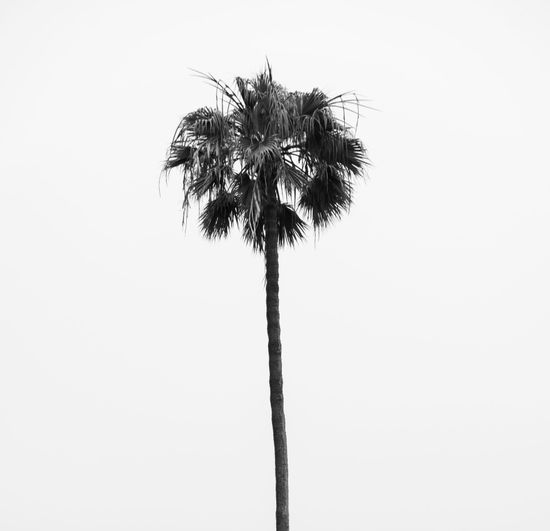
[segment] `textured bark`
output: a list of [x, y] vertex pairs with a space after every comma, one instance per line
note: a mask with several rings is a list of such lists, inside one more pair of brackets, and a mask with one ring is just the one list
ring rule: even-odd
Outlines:
[[289, 531], [288, 474], [288, 464], [284, 406], [280, 332], [279, 295], [278, 235], [277, 224], [277, 210], [273, 188], [269, 192], [270, 197], [266, 206], [265, 217], [266, 234], [265, 239], [266, 287], [266, 308], [269, 358], [270, 398], [275, 456], [276, 498], [276, 531]]

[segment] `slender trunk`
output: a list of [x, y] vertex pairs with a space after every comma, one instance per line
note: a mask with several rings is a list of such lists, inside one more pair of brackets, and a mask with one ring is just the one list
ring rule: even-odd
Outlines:
[[288, 480], [288, 465], [284, 407], [280, 330], [279, 303], [279, 283], [277, 212], [274, 189], [271, 189], [265, 212], [265, 225], [266, 229], [265, 246], [266, 280], [266, 307], [269, 357], [270, 398], [275, 457], [276, 499], [276, 531], [289, 531]]

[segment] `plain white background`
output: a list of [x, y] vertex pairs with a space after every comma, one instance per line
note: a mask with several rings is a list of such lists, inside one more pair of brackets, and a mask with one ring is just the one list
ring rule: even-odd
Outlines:
[[291, 485], [291, 524], [294, 531], [545, 531], [550, 529], [549, 253], [550, 139], [550, 6], [544, 1], [220, 2], [79, 2], [3, 1], [0, 5], [1, 336], [0, 379], [0, 530], [7, 531], [265, 530], [274, 528], [274, 482], [269, 410], [262, 258], [243, 245], [238, 235], [216, 245], [201, 239], [193, 219], [185, 232], [181, 227], [181, 186], [176, 174], [159, 186], [159, 171], [173, 131], [183, 113], [214, 103], [214, 92], [187, 69], [197, 68], [231, 81], [234, 76], [253, 76], [270, 58], [276, 78], [290, 89], [356, 90], [378, 111], [365, 111], [358, 133], [368, 147], [373, 164], [367, 181], [358, 187], [353, 212], [342, 222], [281, 258], [281, 305]]

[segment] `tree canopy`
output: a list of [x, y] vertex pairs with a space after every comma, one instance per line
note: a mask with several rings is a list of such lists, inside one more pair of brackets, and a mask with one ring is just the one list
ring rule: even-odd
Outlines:
[[273, 80], [270, 64], [263, 71], [252, 79], [235, 78], [235, 88], [210, 75], [199, 74], [216, 88], [216, 105], [211, 107], [203, 107], [184, 116], [177, 128], [169, 148], [164, 168], [168, 172], [177, 167], [182, 169], [184, 198], [183, 205], [185, 221], [192, 199], [201, 205], [199, 221], [203, 234], [209, 238], [226, 237], [234, 225], [240, 227], [243, 237], [255, 250], [262, 251], [265, 243], [264, 211], [268, 202], [275, 202], [277, 211], [278, 239], [280, 245], [293, 245], [305, 237], [309, 225], [319, 231], [341, 216], [351, 205], [355, 180], [363, 174], [368, 162], [363, 144], [354, 134], [355, 127], [346, 121], [346, 114], [353, 117], [356, 126], [362, 104], [354, 93], [346, 93], [330, 98], [317, 88], [308, 92], [290, 91]]

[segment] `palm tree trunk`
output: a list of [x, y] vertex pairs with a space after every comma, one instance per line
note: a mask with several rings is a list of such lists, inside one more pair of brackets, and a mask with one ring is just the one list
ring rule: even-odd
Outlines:
[[273, 186], [269, 193], [269, 198], [265, 213], [266, 234], [265, 239], [266, 287], [266, 307], [269, 357], [270, 398], [275, 457], [276, 499], [276, 531], [289, 531], [288, 478], [288, 463], [284, 408], [280, 329], [279, 302], [279, 282], [277, 208], [275, 198], [275, 191]]

